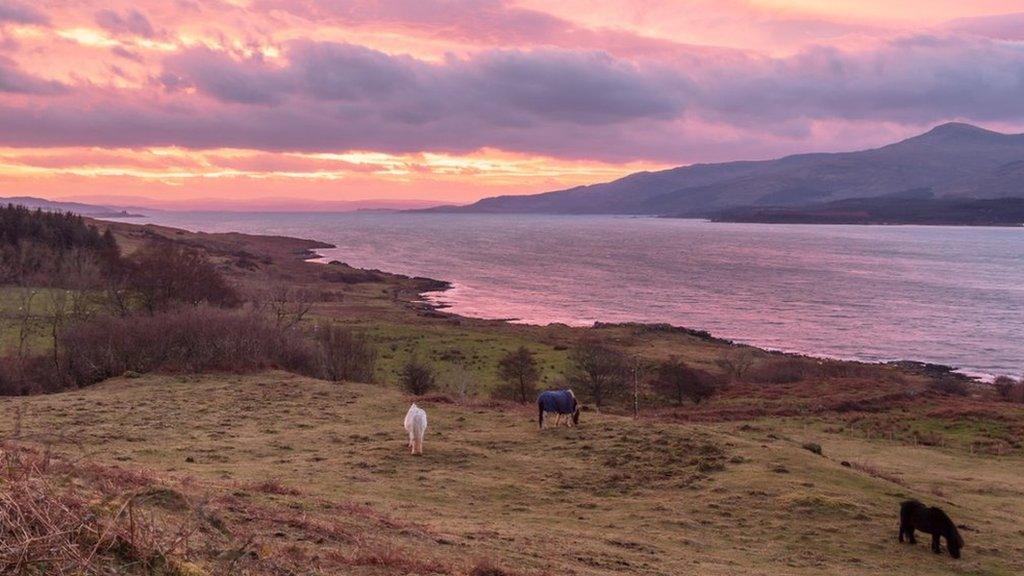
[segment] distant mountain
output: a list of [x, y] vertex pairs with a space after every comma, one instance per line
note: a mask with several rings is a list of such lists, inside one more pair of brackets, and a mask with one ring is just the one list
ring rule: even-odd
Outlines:
[[961, 198], [934, 198], [928, 195], [904, 194], [878, 197], [846, 199], [800, 207], [744, 207], [727, 209], [712, 215], [712, 220], [726, 222], [782, 223], [793, 224], [908, 224], [931, 225], [1012, 226], [1024, 225], [1024, 198], [1005, 198], [983, 199]]
[[468, 206], [435, 208], [434, 211], [501, 213], [620, 214], [680, 216], [707, 216], [736, 207], [798, 207], [853, 198], [879, 197], [913, 191], [926, 191], [932, 198], [991, 198], [1024, 197], [1024, 135], [1004, 134], [961, 123], [947, 123], [915, 137], [880, 148], [855, 152], [802, 154], [774, 160], [700, 164], [655, 172], [640, 172], [612, 182], [535, 195], [490, 197]]
[[34, 197], [0, 197], [0, 205], [6, 205], [11, 204], [24, 206], [33, 209], [41, 209], [47, 211], [57, 211], [70, 212], [84, 216], [97, 217], [143, 217], [139, 214], [133, 214], [122, 208], [117, 208], [74, 202], [53, 201]]
[[260, 197], [241, 199], [207, 198], [197, 199], [169, 199], [132, 196], [94, 196], [81, 199], [85, 202], [119, 206], [133, 206], [127, 210], [158, 211], [212, 211], [235, 212], [343, 212], [366, 211], [393, 211], [421, 209], [439, 205], [438, 201], [414, 199], [390, 199], [386, 198], [358, 200], [326, 200], [303, 198], [275, 197]]

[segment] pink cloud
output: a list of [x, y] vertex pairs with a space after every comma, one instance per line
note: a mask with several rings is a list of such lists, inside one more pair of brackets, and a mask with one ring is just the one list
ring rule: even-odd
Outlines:
[[[7, 2], [0, 5], [0, 145], [11, 147], [79, 147], [126, 148], [174, 146], [200, 150], [232, 148], [263, 152], [258, 156], [223, 159], [225, 165], [260, 171], [315, 168], [317, 161], [284, 157], [280, 152], [378, 151], [399, 154], [434, 152], [465, 154], [487, 149], [578, 161], [679, 163], [769, 157], [802, 150], [848, 148], [882, 143], [951, 118], [1014, 127], [1024, 123], [1024, 55], [1015, 26], [1021, 15], [968, 18], [920, 28], [840, 14], [839, 8], [818, 14], [792, 8], [771, 10], [746, 2], [686, 1], [687, 11], [668, 1], [604, 3], [587, 12], [577, 3], [550, 5], [530, 0], [257, 0], [244, 7], [216, 0], [175, 1], [83, 0], [40, 4]], [[464, 167], [467, 179], [478, 168]]]

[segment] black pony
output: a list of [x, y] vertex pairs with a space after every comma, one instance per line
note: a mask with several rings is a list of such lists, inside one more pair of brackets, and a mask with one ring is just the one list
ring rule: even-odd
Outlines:
[[904, 543], [904, 535], [912, 545], [917, 543], [913, 532], [918, 530], [932, 535], [932, 551], [937, 554], [941, 554], [940, 537], [945, 537], [950, 556], [956, 559], [960, 559], [960, 550], [964, 546], [964, 542], [952, 520], [938, 507], [928, 507], [916, 500], [909, 500], [901, 503], [900, 515], [899, 541]]

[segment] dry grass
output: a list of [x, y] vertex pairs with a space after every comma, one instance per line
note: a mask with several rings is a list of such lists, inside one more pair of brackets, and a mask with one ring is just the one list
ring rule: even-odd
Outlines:
[[[155, 486], [182, 494], [187, 506], [153, 508], [169, 527], [187, 517], [199, 530], [178, 553], [198, 569], [219, 575], [230, 558], [250, 574], [304, 573], [387, 574], [648, 574], [1015, 574], [1024, 570], [1019, 518], [1024, 516], [1024, 481], [1019, 477], [1020, 457], [989, 458], [951, 447], [932, 447], [862, 435], [839, 420], [763, 420], [749, 424], [642, 422], [610, 415], [585, 413], [581, 428], [537, 431], [533, 411], [509, 405], [429, 403], [430, 424], [423, 458], [409, 457], [400, 420], [410, 400], [388, 388], [351, 384], [332, 384], [281, 373], [249, 376], [157, 377], [112, 380], [90, 389], [51, 396], [0, 400], [0, 411], [12, 414], [21, 406], [22, 437], [53, 443], [55, 455], [89, 454], [93, 464], [76, 466], [77, 485], [117, 492]], [[895, 542], [897, 502], [909, 495], [945, 507], [959, 523], [967, 524], [965, 558], [958, 562]], [[824, 457], [800, 448], [806, 441], [822, 445]], [[66, 440], [47, 436], [46, 431], [59, 429]]]
[[[115, 568], [130, 573], [187, 574], [187, 565], [175, 557], [186, 551], [189, 539], [195, 537], [198, 527], [189, 517], [167, 522], [156, 522], [144, 511], [149, 506], [184, 508], [184, 497], [172, 490], [138, 486], [139, 476], [106, 474], [98, 467], [80, 468], [28, 449], [7, 445], [0, 452], [3, 464], [0, 482], [0, 574], [107, 574]], [[90, 481], [84, 486], [74, 483], [74, 479]]]

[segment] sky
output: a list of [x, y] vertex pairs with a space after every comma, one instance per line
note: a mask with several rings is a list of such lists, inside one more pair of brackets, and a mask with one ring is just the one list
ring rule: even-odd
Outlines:
[[797, 152], [854, 150], [886, 144], [948, 121], [967, 121], [1001, 131], [1024, 132], [1024, 0], [350, 0], [0, 0], [0, 196], [28, 195], [129, 205], [199, 208], [227, 203], [306, 207], [323, 201], [346, 202], [383, 198], [459, 204], [492, 195], [533, 193], [610, 180], [634, 172], [702, 162], [773, 158]]

